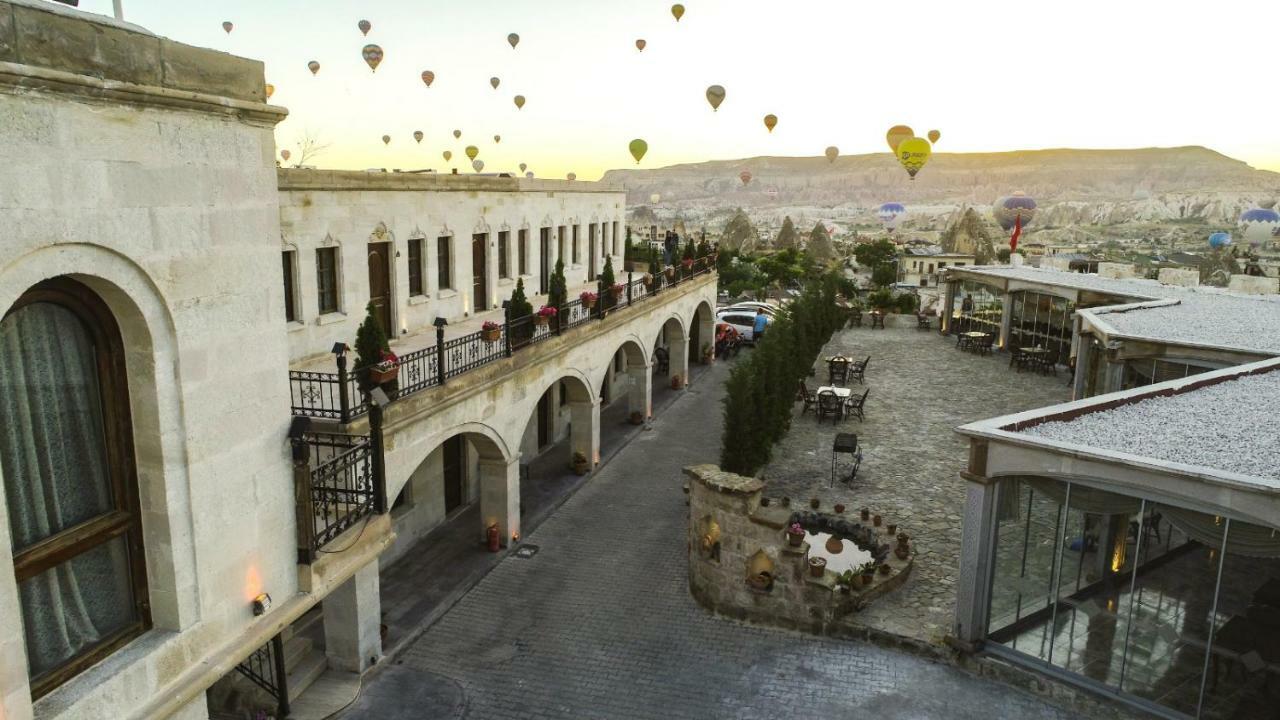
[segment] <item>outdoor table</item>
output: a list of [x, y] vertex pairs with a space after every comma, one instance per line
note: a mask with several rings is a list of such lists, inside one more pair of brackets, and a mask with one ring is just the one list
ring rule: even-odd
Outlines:
[[831, 391], [842, 401], [847, 400], [852, 394], [852, 388], [829, 386], [823, 386], [818, 388], [817, 394], [820, 394], [825, 391]]
[[976, 341], [986, 337], [987, 333], [976, 331], [969, 331], [958, 334], [957, 344], [956, 348], [963, 349], [971, 346]]
[[1031, 359], [1033, 367], [1039, 371], [1042, 371], [1048, 368], [1047, 364], [1050, 352], [1049, 348], [1037, 347], [1019, 347], [1021, 353]]

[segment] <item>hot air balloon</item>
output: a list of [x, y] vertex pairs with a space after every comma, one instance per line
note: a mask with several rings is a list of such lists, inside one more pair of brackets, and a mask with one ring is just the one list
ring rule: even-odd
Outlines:
[[519, 43], [520, 39], [519, 35], [515, 33], [512, 33], [507, 36], [507, 40], [514, 50]]
[[362, 57], [374, 73], [382, 60], [384, 55], [382, 48], [375, 44], [368, 44], [362, 50]]
[[477, 157], [479, 153], [479, 148], [473, 145], [465, 147], [465, 154], [469, 159], [474, 161]]
[[712, 85], [706, 89], [706, 99], [712, 107], [715, 112], [726, 97], [725, 89], [719, 85]]
[[769, 114], [764, 117], [764, 124], [769, 132], [771, 133], [774, 128], [777, 124], [778, 120], [776, 116], [777, 115]]
[[513, 100], [514, 103], [518, 109], [522, 109], [525, 104], [525, 97], [522, 95], [516, 95]]
[[366, 37], [371, 28], [371, 24], [369, 21], [361, 19], [358, 23], [358, 27], [362, 33]]
[[286, 162], [290, 159], [291, 153], [289, 149], [284, 149], [280, 151], [281, 158]]
[[533, 179], [535, 174], [531, 171], [529, 171], [525, 173], [525, 177], [529, 179]]
[[485, 165], [483, 161], [475, 158], [472, 162], [472, 166], [474, 170], [478, 173], [482, 171]]
[[928, 138], [930, 142], [936, 144], [941, 136], [940, 131], [936, 130], [930, 130], [928, 133]]
[[1216, 232], [1209, 236], [1208, 241], [1211, 248], [1216, 249], [1224, 248], [1232, 244], [1232, 238], [1229, 232]]
[[661, 199], [660, 194], [655, 193], [650, 196], [650, 202], [655, 205], [659, 203]]
[[753, 177], [750, 171], [745, 169], [739, 173], [739, 177], [741, 181], [744, 186], [748, 185]]
[[497, 77], [491, 77], [489, 81], [492, 88], [496, 90], [500, 84], [500, 79]]
[[234, 26], [232, 22], [228, 21], [223, 21], [221, 25], [223, 30], [229, 35], [232, 31]]
[[1253, 247], [1258, 247], [1269, 241], [1280, 232], [1280, 214], [1269, 208], [1257, 207], [1245, 211], [1239, 218], [1239, 225], [1244, 239]]
[[1010, 231], [1020, 224], [1024, 228], [1034, 219], [1038, 205], [1034, 199], [1020, 192], [1015, 192], [1013, 195], [998, 199], [993, 208], [993, 217], [1005, 231]]
[[460, 139], [461, 135], [462, 135], [462, 131], [457, 129], [453, 131], [453, 135], [456, 139]]
[[771, 187], [766, 190], [766, 195], [771, 198], [777, 198], [779, 194], [779, 190], [775, 187]]
[[829, 146], [825, 151], [825, 155], [829, 162], [833, 164], [839, 155], [839, 149], [835, 146]]
[[577, 177], [575, 172], [571, 172], [567, 174], [567, 180], [572, 181], [576, 181]]
[[264, 87], [265, 95], [266, 99], [270, 99], [274, 93], [275, 89], [274, 84], [267, 83]]
[[886, 140], [892, 151], [896, 154], [898, 146], [901, 142], [914, 136], [914, 132], [910, 127], [903, 125], [898, 125], [890, 128], [886, 135]]
[[647, 44], [646, 40], [642, 39], [638, 39], [635, 41], [635, 45], [640, 52], [643, 52]]
[[638, 165], [647, 152], [648, 148], [647, 142], [642, 139], [635, 139], [630, 142], [629, 147], [630, 152]]
[[906, 213], [906, 208], [902, 204], [895, 202], [887, 202], [877, 208], [877, 218], [887, 231], [891, 232], [896, 229], [898, 223]]
[[900, 163], [907, 171], [912, 180], [923, 166], [927, 163], [931, 154], [932, 148], [928, 141], [922, 138], [914, 137], [899, 142], [897, 156]]
[[452, 152], [448, 150], [444, 150], [442, 154], [445, 161], [447, 162], [451, 161], [452, 157]]
[[501, 136], [496, 134], [493, 137], [494, 143], [497, 144], [501, 142]]
[[677, 22], [679, 22], [683, 16], [685, 12], [685, 7], [681, 4], [676, 4], [671, 7], [671, 13], [674, 17]]
[[384, 141], [384, 145], [389, 145], [391, 138], [389, 135], [383, 135], [382, 138], [383, 143]]
[[519, 169], [522, 173], [526, 171], [527, 169], [527, 164], [523, 162], [519, 164]]
[[425, 70], [421, 73], [421, 77], [425, 85], [429, 88], [433, 82], [435, 78], [435, 73], [429, 70]]
[[419, 130], [413, 132], [413, 136], [416, 142], [420, 144], [424, 136], [423, 132]]
[[313, 75], [313, 76], [317, 74], [320, 68], [320, 63], [313, 60], [308, 62], [307, 66]]

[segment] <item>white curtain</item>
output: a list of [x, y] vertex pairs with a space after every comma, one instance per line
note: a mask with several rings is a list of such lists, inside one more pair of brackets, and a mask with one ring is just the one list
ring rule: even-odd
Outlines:
[[[78, 317], [65, 308], [51, 303], [33, 303], [16, 311], [0, 322], [0, 469], [3, 473], [9, 524], [15, 554], [48, 537], [114, 509], [108, 476], [94, 343]], [[30, 668], [33, 675], [52, 669], [131, 621], [134, 615], [124, 540], [117, 538], [19, 584]]]

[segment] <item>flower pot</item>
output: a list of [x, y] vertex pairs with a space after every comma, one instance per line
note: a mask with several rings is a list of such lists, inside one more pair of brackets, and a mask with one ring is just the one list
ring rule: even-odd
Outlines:
[[866, 521], [870, 519], [870, 513], [868, 508], [864, 507], [860, 511], [861, 520]]
[[583, 299], [581, 302], [583, 307], [589, 310], [594, 308], [597, 300], [591, 299]]
[[814, 498], [810, 500], [810, 505], [812, 509], [817, 510], [820, 506], [820, 502], [818, 498]]
[[680, 376], [676, 375], [671, 378], [671, 388], [674, 390], [679, 390], [683, 385], [683, 381]]
[[481, 331], [482, 339], [487, 342], [497, 342], [500, 338], [500, 328], [495, 328], [491, 329], [482, 329]]
[[896, 536], [897, 532], [897, 524], [888, 524], [886, 527], [886, 533], [891, 536]]
[[664, 270], [664, 274], [669, 281], [675, 277], [675, 269], [672, 267]]
[[549, 324], [550, 316], [548, 315], [535, 314], [533, 317], [534, 319], [534, 324], [538, 326], [546, 326]]
[[873, 526], [880, 527], [882, 524], [882, 519], [881, 515], [877, 514], [872, 517]]
[[610, 291], [613, 298], [615, 302], [621, 299], [623, 295], [623, 289], [620, 288], [616, 289], [611, 288]]
[[891, 567], [887, 564], [881, 564], [878, 568], [879, 574], [885, 576], [889, 575], [891, 571]]
[[395, 380], [398, 375], [398, 365], [386, 370], [381, 370], [375, 367], [369, 370], [369, 378], [371, 383], [375, 385], [380, 385]]
[[910, 554], [909, 546], [903, 545], [897, 545], [894, 551], [895, 556], [900, 560], [906, 560]]
[[784, 496], [781, 500], [781, 503], [783, 507], [790, 507], [790, 502], [791, 502], [789, 497]]
[[820, 558], [810, 558], [808, 562], [811, 576], [816, 578], [820, 578], [824, 576], [826, 565], [826, 559], [818, 557]]
[[655, 279], [650, 275], [646, 274], [643, 278], [643, 283], [646, 288], [651, 288]]
[[863, 587], [868, 587], [873, 584], [874, 580], [874, 572], [870, 573], [864, 573], [860, 575], [861, 581]]
[[788, 542], [791, 547], [799, 547], [803, 544], [804, 538], [804, 533], [799, 534], [787, 532]]
[[642, 412], [637, 411], [630, 413], [629, 420], [632, 425], [642, 425], [644, 420], [644, 416]]
[[586, 475], [590, 467], [590, 463], [586, 460], [579, 462], [574, 462], [572, 465], [573, 472], [578, 475]]
[[834, 507], [836, 514], [843, 514], [846, 507], [842, 504], [836, 504]]

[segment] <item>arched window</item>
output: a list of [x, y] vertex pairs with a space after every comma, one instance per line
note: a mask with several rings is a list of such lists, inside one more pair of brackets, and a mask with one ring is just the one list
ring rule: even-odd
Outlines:
[[40, 283], [27, 291], [0, 321], [0, 460], [33, 695], [39, 697], [143, 632], [150, 623], [124, 353], [119, 330], [109, 309], [93, 291], [78, 282], [61, 278]]

